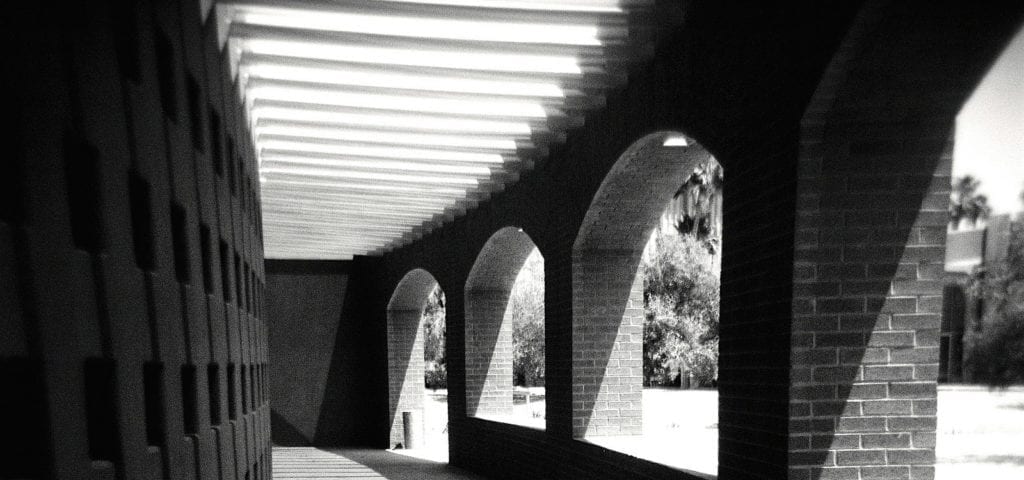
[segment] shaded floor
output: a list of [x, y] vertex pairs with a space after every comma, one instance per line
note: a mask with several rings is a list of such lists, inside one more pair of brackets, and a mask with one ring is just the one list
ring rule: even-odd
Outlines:
[[310, 447], [273, 447], [273, 479], [278, 480], [320, 480], [343, 479], [382, 480], [480, 480], [484, 478], [461, 470], [444, 463], [434, 462], [381, 450], [323, 450]]

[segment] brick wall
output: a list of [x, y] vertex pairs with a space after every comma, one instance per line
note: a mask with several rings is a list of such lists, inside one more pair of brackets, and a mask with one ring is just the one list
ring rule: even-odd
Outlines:
[[404, 444], [403, 411], [417, 411], [421, 413], [419, 417], [422, 421], [423, 399], [425, 393], [424, 374], [423, 332], [421, 322], [423, 310], [388, 310], [388, 362], [389, 406], [392, 412], [391, 421], [390, 446]]
[[919, 6], [873, 3], [864, 9], [833, 60], [802, 122], [794, 281], [790, 423], [790, 479], [844, 478], [929, 479], [934, 477], [936, 410], [943, 264], [955, 116], [1006, 33], [999, 25], [1014, 25], [961, 5], [924, 11]]
[[470, 291], [466, 293], [465, 361], [466, 401], [467, 415], [494, 418], [512, 414], [512, 383], [513, 378], [512, 365], [512, 319], [506, 315], [511, 286], [508, 291]]
[[638, 435], [642, 433], [643, 419], [642, 391], [643, 383], [643, 275], [635, 275], [638, 258], [634, 255], [615, 255], [614, 251], [586, 251], [572, 263], [575, 277], [573, 343], [573, 436], [578, 437], [613, 435]]
[[233, 88], [221, 59], [212, 22], [202, 23], [198, 2], [102, 2], [53, 8], [27, 3], [7, 10], [1, 27], [9, 49], [8, 65], [19, 74], [5, 77], [5, 111], [16, 130], [4, 133], [8, 151], [0, 176], [4, 192], [0, 233], [0, 325], [0, 383], [7, 393], [0, 406], [0, 421], [5, 429], [0, 478], [269, 478], [269, 409], [266, 403], [266, 327], [263, 319], [264, 278], [254, 159]]
[[[565, 144], [553, 147], [550, 157], [505, 190], [466, 214], [383, 258], [382, 296], [389, 295], [404, 274], [415, 267], [432, 272], [446, 293], [449, 372], [449, 423], [451, 463], [498, 478], [693, 478], [689, 474], [577, 440], [574, 434], [574, 245], [603, 182], [631, 145], [652, 132], [686, 131], [720, 161], [726, 170], [723, 263], [728, 278], [723, 278], [720, 438], [721, 478], [784, 478], [788, 467], [788, 401], [793, 238], [799, 117], [852, 11], [852, 6], [769, 8], [735, 17], [736, 4], [691, 4], [684, 26], [667, 35], [651, 63], [631, 73], [628, 85], [608, 97], [606, 109], [588, 115], [585, 126], [568, 134]], [[470, 417], [466, 414], [469, 277], [492, 235], [511, 224], [528, 232], [545, 258], [546, 431]], [[625, 305], [633, 285], [643, 232], [626, 231], [624, 241], [631, 269], [615, 303]], [[649, 165], [635, 169], [636, 199], [661, 179]], [[608, 316], [617, 328], [622, 323], [622, 313]], [[659, 213], [665, 202], [661, 201], [650, 210]]]

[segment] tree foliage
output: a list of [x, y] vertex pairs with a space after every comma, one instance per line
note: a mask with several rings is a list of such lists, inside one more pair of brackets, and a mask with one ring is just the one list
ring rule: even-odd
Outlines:
[[713, 254], [717, 251], [720, 232], [722, 201], [721, 194], [724, 183], [723, 168], [713, 157], [709, 157], [698, 165], [673, 196], [673, 201], [678, 202], [680, 206], [680, 214], [673, 222], [675, 229], [682, 235], [695, 236]]
[[693, 374], [700, 385], [710, 385], [717, 380], [719, 333], [719, 274], [712, 270], [715, 264], [706, 243], [694, 235], [682, 235], [674, 231], [662, 231], [659, 227], [654, 233], [642, 257], [641, 273], [644, 277], [645, 320], [644, 325], [644, 382], [649, 385], [662, 385], [671, 384], [676, 373], [682, 370]]
[[436, 286], [430, 294], [422, 316], [424, 347], [425, 373], [425, 383], [427, 387], [435, 389], [447, 387], [447, 363], [445, 343], [445, 332], [446, 328], [445, 315], [445, 296], [440, 286]]
[[950, 196], [950, 204], [949, 211], [950, 223], [955, 230], [963, 220], [969, 221], [971, 225], [976, 225], [978, 221], [988, 218], [991, 212], [991, 208], [985, 195], [978, 193], [980, 181], [969, 175], [954, 179], [953, 187]]
[[508, 309], [513, 323], [513, 379], [515, 385], [526, 386], [540, 386], [544, 384], [545, 365], [544, 312], [544, 262], [539, 250], [535, 248], [525, 262], [515, 282], [511, 292]]
[[997, 387], [1024, 383], [1024, 215], [1019, 215], [1015, 221], [1011, 222], [1009, 248], [1004, 259], [976, 270], [972, 276], [971, 295], [981, 300], [985, 312], [980, 324], [968, 330], [965, 336], [965, 361], [978, 379]]

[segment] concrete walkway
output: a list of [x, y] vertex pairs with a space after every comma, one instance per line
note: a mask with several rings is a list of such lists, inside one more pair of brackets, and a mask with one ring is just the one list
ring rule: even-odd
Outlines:
[[484, 480], [481, 476], [474, 475], [443, 463], [439, 463], [397, 454], [384, 450], [323, 450], [310, 447], [273, 447], [273, 479], [278, 480], [319, 480], [348, 479], [379, 480]]

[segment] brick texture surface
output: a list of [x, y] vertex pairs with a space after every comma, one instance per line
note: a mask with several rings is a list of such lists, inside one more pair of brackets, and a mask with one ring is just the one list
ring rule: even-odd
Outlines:
[[944, 255], [955, 115], [982, 74], [1003, 34], [981, 34], [982, 25], [999, 25], [985, 12], [921, 12], [917, 5], [872, 2], [861, 12], [825, 74], [803, 120], [800, 147], [795, 253], [790, 402], [790, 478], [929, 479], [934, 476], [936, 408], [942, 285], [935, 272], [941, 271]]
[[419, 411], [421, 420], [425, 393], [424, 374], [423, 332], [421, 322], [423, 310], [388, 310], [388, 361], [389, 405], [392, 411], [390, 445], [404, 444], [403, 411]]
[[506, 291], [470, 291], [466, 294], [465, 363], [466, 401], [467, 415], [473, 416], [490, 417], [512, 414], [513, 353], [512, 348], [512, 320], [507, 307], [511, 288]]
[[[623, 314], [637, 319], [639, 298], [633, 289], [640, 250], [673, 190], [661, 191], [683, 167], [654, 153], [661, 144], [644, 137], [653, 132], [685, 132], [725, 166], [725, 244], [723, 249], [720, 471], [721, 478], [783, 478], [788, 472], [789, 327], [798, 124], [800, 108], [781, 108], [775, 101], [805, 103], [830, 54], [826, 51], [789, 57], [775, 53], [772, 59], [800, 57], [802, 63], [766, 67], [782, 76], [765, 76], [763, 68], [730, 73], [732, 83], [748, 81], [774, 91], [754, 105], [724, 91], [694, 81], [680, 72], [704, 61], [692, 51], [713, 52], [717, 63], [722, 46], [704, 35], [718, 35], [701, 27], [700, 17], [717, 24], [725, 11], [703, 6], [688, 12], [690, 24], [665, 39], [651, 66], [631, 76], [627, 88], [609, 97], [606, 109], [588, 116], [585, 128], [570, 133], [564, 146], [553, 148], [550, 158], [512, 185], [462, 217], [383, 257], [382, 298], [410, 269], [423, 268], [434, 274], [447, 296], [450, 456], [452, 464], [500, 478], [692, 478], [689, 474], [578, 440], [587, 434], [585, 419], [634, 411], [633, 396], [613, 406], [598, 403], [597, 376], [619, 377], [636, 383], [635, 364], [609, 366], [607, 359], [583, 360], [586, 329], [600, 330], [605, 345], [614, 345], [617, 338], [640, 334], [637, 324], [623, 324]], [[472, 277], [492, 235], [510, 225], [527, 232], [545, 257], [546, 432], [467, 416], [471, 354], [468, 343]], [[793, 20], [766, 12], [741, 28], [767, 36], [793, 26]], [[836, 31], [807, 42], [822, 47], [838, 41], [844, 19], [818, 11], [814, 23], [831, 22]], [[608, 274], [581, 283], [579, 261], [590, 258]], [[746, 69], [752, 53], [742, 59], [728, 60], [729, 68]], [[590, 307], [602, 319], [585, 326], [582, 315]], [[627, 212], [641, 213], [620, 230], [614, 230]], [[616, 282], [602, 299], [599, 284], [614, 277]], [[633, 146], [648, 146], [647, 155], [624, 155]], [[605, 190], [605, 200], [599, 199], [606, 178], [623, 186]], [[619, 343], [615, 362], [628, 361], [622, 354], [631, 343]], [[589, 386], [580, 381], [587, 365], [595, 375]], [[595, 398], [594, 407], [583, 404], [583, 392]], [[750, 40], [753, 51], [772, 42]], [[631, 428], [637, 416], [617, 421]], [[600, 354], [611, 356], [612, 349], [601, 349]]]
[[[589, 252], [588, 259], [574, 262], [574, 271], [580, 280], [573, 283], [579, 295], [574, 296], [573, 364], [573, 434], [577, 437], [612, 435], [637, 435], [642, 433], [643, 327], [643, 277], [635, 274], [636, 266], [615, 269], [615, 263], [631, 263], [637, 259], [631, 256], [615, 257], [607, 253]], [[622, 270], [633, 271], [621, 276]]]
[[0, 175], [6, 192], [0, 227], [0, 283], [3, 301], [0, 343], [0, 382], [6, 390], [0, 411], [5, 430], [0, 478], [78, 478], [267, 479], [270, 472], [269, 408], [266, 402], [266, 328], [263, 318], [264, 277], [254, 157], [234, 91], [216, 41], [215, 23], [201, 21], [199, 2], [142, 2], [65, 4], [62, 9], [28, 4], [7, 11], [2, 21], [5, 40], [15, 47], [8, 60], [21, 73], [5, 80], [5, 108], [17, 130]]

